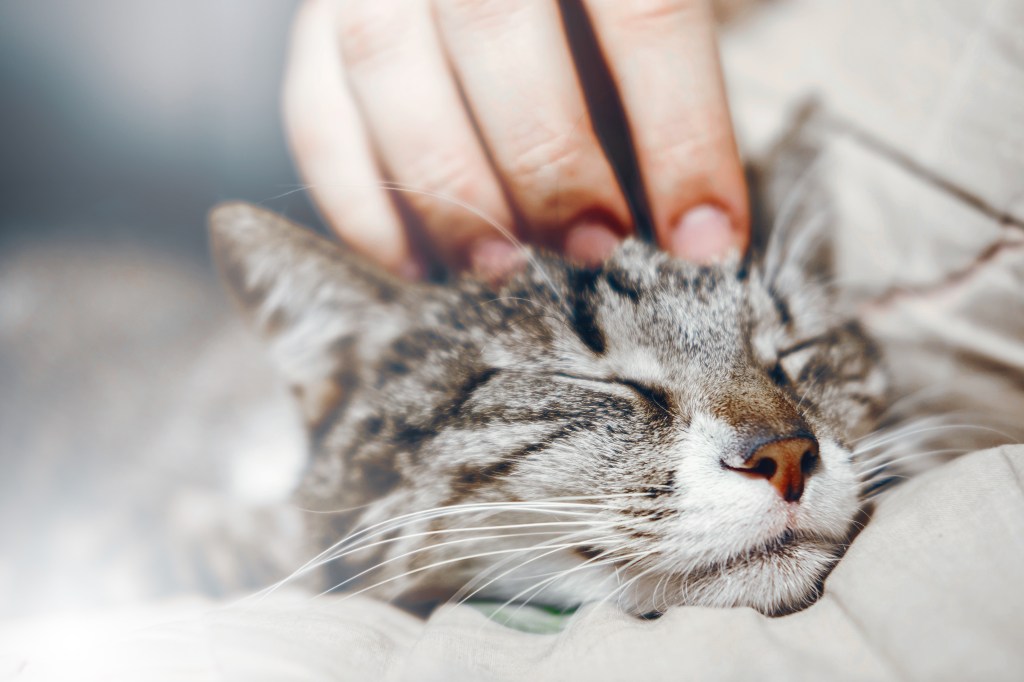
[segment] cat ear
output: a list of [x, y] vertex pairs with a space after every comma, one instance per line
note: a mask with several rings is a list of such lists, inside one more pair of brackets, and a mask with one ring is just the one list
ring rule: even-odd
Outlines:
[[762, 256], [765, 280], [777, 291], [793, 293], [810, 283], [829, 281], [833, 277], [834, 203], [824, 179], [831, 159], [822, 142], [820, 126], [820, 106], [812, 101], [795, 115], [793, 129], [779, 141], [750, 179], [754, 195], [752, 204], [756, 207], [752, 242]]
[[408, 286], [344, 248], [264, 209], [237, 201], [214, 208], [209, 220], [212, 256], [230, 292], [269, 345], [274, 362], [297, 395], [309, 423], [316, 423], [352, 386], [369, 350], [382, 348], [410, 322], [413, 284]]
[[766, 280], [779, 292], [796, 293], [809, 284], [829, 282], [833, 275], [833, 228], [834, 214], [829, 206], [808, 202], [807, 204], [789, 213], [782, 213], [769, 238], [764, 259]]

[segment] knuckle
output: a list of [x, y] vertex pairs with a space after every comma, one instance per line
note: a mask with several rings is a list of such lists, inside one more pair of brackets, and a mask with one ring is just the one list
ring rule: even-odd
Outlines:
[[519, 0], [435, 0], [435, 9], [447, 18], [453, 20], [460, 26], [470, 26], [478, 28], [485, 26], [504, 23], [510, 15], [524, 4]]
[[627, 3], [608, 2], [609, 7], [615, 13], [617, 21], [628, 28], [648, 32], [652, 30], [661, 30], [667, 26], [677, 27], [680, 22], [688, 22], [701, 14], [705, 4], [705, 0], [633, 0]]
[[672, 178], [686, 177], [699, 174], [701, 170], [713, 163], [726, 142], [724, 133], [708, 131], [700, 132], [670, 124], [661, 134], [654, 136], [657, 141], [649, 146], [646, 152], [648, 169], [653, 177]]
[[347, 65], [352, 66], [372, 61], [389, 52], [401, 42], [402, 19], [400, 13], [395, 10], [398, 3], [386, 2], [370, 1], [344, 3], [337, 17], [337, 28], [342, 56]]
[[456, 199], [463, 200], [471, 198], [473, 186], [479, 174], [474, 174], [463, 159], [458, 154], [441, 152], [423, 156], [416, 164], [407, 170], [420, 190]]
[[605, 162], [600, 156], [600, 151], [572, 141], [564, 136], [550, 135], [535, 141], [518, 153], [508, 168], [508, 181], [514, 195], [525, 214], [534, 221], [535, 229], [556, 228], [559, 220], [585, 206], [600, 200], [595, 194], [600, 174], [596, 169], [600, 169]]
[[510, 179], [513, 184], [524, 192], [538, 195], [550, 192], [550, 187], [557, 182], [571, 179], [579, 169], [579, 165], [583, 158], [579, 145], [573, 143], [570, 137], [559, 135], [545, 130], [535, 132], [527, 139], [522, 142], [522, 146], [514, 155], [509, 168]]

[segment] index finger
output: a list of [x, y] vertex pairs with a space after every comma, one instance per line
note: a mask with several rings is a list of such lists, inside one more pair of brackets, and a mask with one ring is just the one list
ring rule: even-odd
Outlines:
[[730, 249], [744, 249], [749, 239], [749, 210], [744, 175], [735, 142], [718, 57], [713, 15], [706, 0], [644, 0], [636, 3], [613, 0], [583, 0], [620, 94], [628, 121], [658, 240], [663, 247], [683, 258], [704, 262], [724, 256]]

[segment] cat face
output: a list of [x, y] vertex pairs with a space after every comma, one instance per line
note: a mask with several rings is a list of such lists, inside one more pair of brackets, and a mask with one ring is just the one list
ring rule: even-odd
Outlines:
[[598, 269], [579, 269], [554, 258], [534, 258], [527, 270], [497, 288], [468, 278], [450, 287], [401, 284], [336, 246], [260, 209], [237, 204], [218, 209], [212, 220], [213, 248], [228, 284], [270, 342], [275, 360], [298, 397], [310, 426], [311, 460], [298, 493], [302, 505], [329, 513], [313, 515], [310, 530], [331, 584], [413, 604], [462, 595], [568, 606], [608, 598], [639, 614], [682, 604], [751, 607], [778, 614], [814, 600], [823, 577], [841, 554], [859, 507], [859, 487], [849, 443], [868, 429], [884, 395], [884, 378], [873, 350], [855, 324], [837, 314], [825, 290], [791, 261], [807, 254], [791, 245], [791, 256], [702, 267], [683, 263], [639, 242], [628, 242]]

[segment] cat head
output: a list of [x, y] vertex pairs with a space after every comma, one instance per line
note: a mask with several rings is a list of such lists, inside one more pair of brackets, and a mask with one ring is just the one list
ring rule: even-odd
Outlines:
[[527, 269], [499, 286], [467, 278], [446, 286], [400, 282], [341, 247], [260, 208], [234, 203], [215, 210], [211, 222], [213, 253], [230, 289], [269, 344], [273, 358], [297, 397], [309, 426], [310, 458], [298, 495], [303, 505], [329, 513], [311, 515], [311, 531], [333, 584], [413, 604], [462, 594], [566, 606], [609, 598], [640, 614], [677, 604], [748, 605], [767, 613], [783, 613], [812, 601], [850, 534], [861, 500], [850, 443], [869, 429], [883, 399], [885, 380], [876, 354], [854, 321], [838, 312], [806, 235], [775, 239], [763, 256], [703, 267], [679, 261], [645, 244], [630, 240], [599, 268], [579, 268], [549, 256], [533, 256]]

